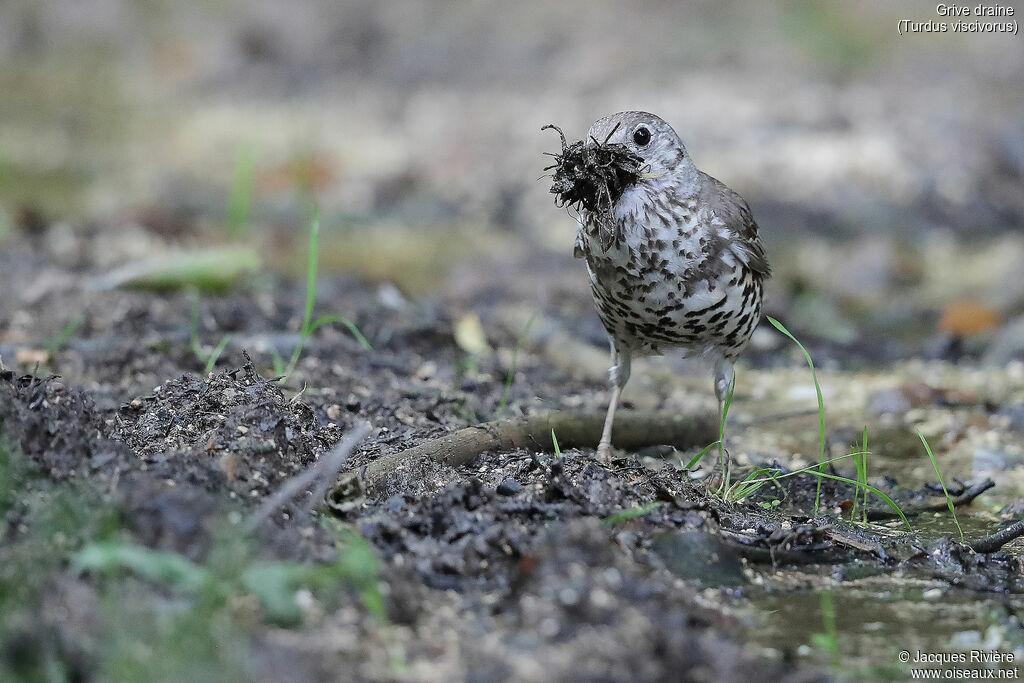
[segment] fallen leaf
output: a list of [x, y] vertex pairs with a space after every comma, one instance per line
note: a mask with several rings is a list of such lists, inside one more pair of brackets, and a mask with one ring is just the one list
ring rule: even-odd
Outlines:
[[454, 323], [454, 335], [456, 343], [459, 347], [470, 354], [479, 355], [490, 353], [491, 348], [487, 341], [480, 321], [476, 314], [469, 313], [459, 317]]
[[938, 324], [940, 331], [946, 332], [959, 337], [966, 337], [989, 332], [999, 327], [1002, 321], [999, 313], [987, 307], [971, 302], [962, 301], [951, 303], [945, 308]]
[[15, 359], [18, 364], [24, 367], [33, 366], [37, 364], [46, 364], [50, 359], [50, 351], [39, 349], [22, 348], [15, 351]]
[[127, 263], [104, 275], [92, 278], [86, 282], [90, 289], [104, 290], [125, 287], [153, 291], [173, 291], [192, 286], [202, 291], [225, 291], [235, 284], [244, 276], [259, 269], [261, 265], [260, 255], [253, 247], [240, 245], [226, 245], [189, 251], [178, 251], [165, 253], [145, 260]]

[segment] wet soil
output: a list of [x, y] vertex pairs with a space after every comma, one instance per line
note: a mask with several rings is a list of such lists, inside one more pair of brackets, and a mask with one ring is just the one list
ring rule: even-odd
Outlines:
[[[257, 557], [328, 564], [339, 552], [330, 526], [341, 520], [369, 542], [377, 559], [387, 623], [373, 619], [355, 592], [345, 593], [337, 607], [315, 609], [289, 630], [240, 616], [262, 665], [242, 667], [246, 676], [272, 681], [283, 669], [292, 680], [324, 680], [343, 668], [356, 678], [669, 680], [818, 679], [837, 674], [812, 636], [824, 629], [817, 595], [826, 586], [840, 597], [864, 590], [873, 598], [898, 590], [912, 606], [914, 590], [939, 592], [930, 604], [988, 604], [1002, 616], [961, 610], [939, 626], [919, 624], [907, 642], [944, 647], [956, 633], [998, 633], [1002, 649], [1020, 648], [1021, 561], [1013, 551], [978, 555], [949, 533], [907, 532], [898, 520], [861, 526], [845, 521], [857, 492], [848, 484], [795, 476], [764, 487], [740, 502], [725, 502], [679, 466], [701, 447], [688, 451], [651, 447], [599, 465], [590, 449], [521, 448], [483, 454], [471, 464], [453, 467], [422, 458], [406, 462], [366, 490], [316, 508], [308, 490], [282, 506], [255, 531]], [[100, 269], [85, 258], [68, 268], [43, 244], [17, 240], [0, 254], [3, 371], [0, 375], [0, 418], [4, 439], [41, 471], [25, 496], [83, 483], [116, 512], [131, 541], [204, 562], [226, 533], [246, 537], [246, 518], [286, 482], [315, 463], [358, 423], [369, 422], [373, 430], [344, 463], [349, 470], [485, 419], [557, 410], [600, 411], [606, 396], [603, 380], [548, 351], [567, 344], [551, 321], [588, 315], [571, 300], [543, 313], [535, 334], [523, 345], [521, 320], [504, 312], [502, 299], [477, 292], [492, 352], [470, 354], [459, 334], [460, 307], [440, 299], [412, 302], [369, 283], [345, 277], [322, 277], [318, 307], [346, 313], [366, 337], [370, 350], [340, 325], [324, 327], [311, 337], [292, 377], [274, 377], [274, 355], [286, 356], [296, 341], [303, 292], [287, 279], [245, 281], [228, 294], [201, 296], [81, 288]], [[62, 664], [86, 680], [101, 677], [103, 649], [82, 625], [102, 614], [94, 575], [72, 572], [64, 561], [46, 575], [52, 606], [25, 617], [30, 625], [8, 634], [8, 657], [34, 651], [27, 633], [56, 632]], [[742, 463], [771, 463], [770, 424], [739, 409], [734, 446]], [[910, 512], [912, 526], [945, 502], [935, 490], [887, 478], [872, 482]], [[626, 407], [711, 411], [710, 395], [681, 400], [671, 387], [642, 380]], [[8, 511], [4, 543], [14, 543], [36, 525], [31, 506], [14, 504]], [[192, 338], [209, 350], [227, 333], [231, 339], [206, 376]], [[779, 631], [768, 615], [799, 604], [800, 629]], [[871, 632], [856, 640], [846, 676], [882, 638]], [[163, 589], [134, 581], [133, 594], [162, 602]], [[73, 317], [79, 321], [69, 338], [46, 345]], [[996, 520], [965, 527], [977, 538], [997, 528]], [[1007, 408], [969, 402], [969, 410], [1000, 416]], [[877, 634], [889, 633], [903, 613], [883, 615]], [[897, 678], [906, 672], [894, 661], [872, 673]], [[935, 392], [934, 405], [949, 406], [949, 392]], [[886, 506], [873, 500], [870, 511], [883, 518]], [[505, 395], [512, 356], [517, 365]], [[829, 441], [847, 438], [839, 428]]]
[[[0, 2], [0, 443], [0, 662], [0, 680], [727, 680], [908, 679], [899, 652], [1002, 653], [1015, 662], [971, 665], [978, 675], [1011, 669], [1024, 658], [1020, 538], [984, 555], [969, 544], [1024, 517], [1024, 240], [1022, 51], [1008, 48], [1014, 36], [899, 37], [892, 29], [901, 16], [934, 20], [934, 4], [897, 9], [885, 3], [648, 3], [631, 9], [577, 0], [554, 3], [451, 3], [442, 13], [416, 2], [203, 3], [42, 3]], [[326, 506], [306, 487], [256, 524], [255, 513], [293, 478], [330, 459], [338, 442], [366, 422], [372, 430], [342, 464], [347, 474], [473, 424], [511, 417], [600, 412], [606, 407], [607, 344], [572, 246], [573, 220], [553, 207], [542, 154], [561, 146], [539, 127], [554, 119], [575, 140], [596, 117], [627, 107], [649, 108], [673, 122], [699, 166], [741, 192], [753, 208], [774, 267], [765, 306], [806, 344], [816, 362], [828, 419], [820, 444], [815, 390], [800, 351], [763, 324], [744, 353], [727, 438], [741, 477], [758, 465], [787, 473], [848, 453], [870, 428], [868, 482], [908, 511], [911, 532], [876, 495], [868, 498], [867, 523], [851, 524], [857, 493], [846, 483], [792, 475], [728, 503], [681, 469], [705, 444], [645, 446], [599, 466], [590, 448], [540, 443], [488, 452], [459, 467], [413, 458], [366, 487], [340, 489]], [[217, 293], [109, 288], [117, 269], [184, 249], [201, 251], [230, 241], [267, 265], [239, 278], [225, 263]], [[672, 413], [713, 423], [716, 406], [705, 367], [668, 358], [636, 361], [621, 413]], [[342, 315], [365, 335], [365, 345], [340, 322], [318, 328], [289, 376], [278, 378], [300, 338], [309, 193], [316, 194], [323, 226], [315, 315]], [[81, 548], [127, 543], [137, 564], [120, 572], [74, 568]], [[995, 483], [951, 516], [917, 432], [927, 436], [952, 496]], [[190, 568], [218, 578], [213, 591], [191, 591], [177, 584]], [[610, 172], [607, 196], [635, 167]], [[239, 580], [248, 568], [264, 571], [260, 587]], [[854, 477], [849, 457], [825, 472]]]

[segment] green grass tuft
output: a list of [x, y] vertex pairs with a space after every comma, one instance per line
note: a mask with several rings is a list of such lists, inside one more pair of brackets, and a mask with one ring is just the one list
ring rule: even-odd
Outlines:
[[[151, 582], [189, 593], [204, 594], [225, 602], [233, 597], [248, 594], [257, 597], [268, 620], [283, 627], [300, 624], [302, 613], [295, 594], [302, 587], [324, 591], [340, 584], [355, 586], [369, 612], [382, 621], [386, 620], [382, 597], [377, 588], [377, 560], [362, 538], [350, 531], [338, 529], [337, 560], [333, 565], [319, 565], [254, 560], [250, 550], [228, 562], [216, 562], [217, 555], [206, 565], [199, 565], [174, 552], [155, 550], [124, 541], [90, 543], [71, 559], [72, 571], [101, 573], [112, 576], [127, 572]], [[238, 545], [238, 539], [234, 539], [223, 546]]]
[[[762, 468], [762, 470], [770, 472], [769, 476], [758, 478], [748, 475], [741, 483], [749, 489], [745, 495], [749, 495], [766, 483], [777, 483], [782, 479], [803, 474], [808, 474], [817, 478], [835, 480], [853, 485], [856, 489], [876, 495], [892, 509], [900, 520], [907, 526], [908, 530], [913, 530], [908, 519], [896, 503], [886, 493], [875, 487], [857, 480], [827, 473], [820, 471], [822, 463], [818, 463], [783, 474], [769, 468]], [[853, 454], [846, 454], [822, 461], [825, 465], [845, 459], [853, 457]], [[733, 500], [741, 500], [743, 496], [732, 496]]]
[[312, 316], [317, 290], [317, 275], [319, 255], [319, 241], [320, 225], [319, 210], [315, 208], [311, 219], [306, 274], [306, 292], [302, 322], [297, 343], [286, 365], [282, 364], [279, 357], [275, 357], [275, 374], [289, 376], [293, 373], [308, 338], [321, 326], [332, 323], [341, 323], [347, 328], [363, 349], [370, 351], [374, 349], [352, 320], [343, 316], [335, 315], [327, 315], [313, 320]]
[[[769, 322], [798, 346], [810, 368], [816, 392], [818, 407], [819, 455], [817, 464], [783, 474], [776, 468], [758, 468], [746, 475], [742, 480], [730, 485], [726, 479], [721, 490], [724, 498], [731, 501], [741, 501], [769, 483], [784, 491], [778, 483], [780, 479], [807, 473], [817, 478], [813, 515], [817, 516], [820, 509], [821, 482], [824, 478], [851, 484], [855, 487], [854, 509], [862, 515], [862, 521], [867, 522], [867, 502], [869, 493], [876, 495], [892, 509], [909, 530], [911, 525], [899, 506], [884, 492], [867, 483], [867, 428], [865, 427], [860, 449], [836, 458], [826, 458], [825, 447], [825, 422], [823, 397], [813, 361], [808, 351], [780, 322], [768, 316]], [[684, 469], [691, 469], [714, 447], [723, 445], [726, 420], [733, 396], [735, 385], [735, 378], [724, 401], [719, 432], [719, 440], [708, 445], [689, 461]], [[853, 458], [857, 472], [856, 479], [825, 473], [827, 464], [846, 458]], [[775, 507], [778, 503], [774, 502], [763, 507]]]
[[93, 280], [93, 286], [101, 289], [128, 288], [164, 293], [173, 292], [194, 288], [204, 292], [223, 293], [242, 282], [244, 277], [260, 269], [262, 262], [260, 255], [254, 247], [244, 244], [230, 244], [183, 251], [171, 251], [149, 258], [125, 264]]
[[79, 573], [89, 571], [109, 573], [118, 569], [127, 569], [148, 580], [187, 590], [198, 590], [208, 579], [206, 571], [178, 553], [155, 550], [145, 547], [119, 541], [92, 542], [76, 554], [71, 560], [71, 571]]
[[777, 481], [782, 470], [776, 468], [757, 468], [752, 471], [741, 480], [729, 487], [725, 492], [725, 500], [737, 501], [746, 498], [767, 484], [773, 484], [786, 494]]

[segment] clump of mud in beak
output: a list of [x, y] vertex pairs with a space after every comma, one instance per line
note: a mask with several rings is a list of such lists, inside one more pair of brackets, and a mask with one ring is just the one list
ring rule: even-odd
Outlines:
[[[589, 143], [581, 140], [568, 145], [564, 134], [559, 127], [549, 123], [540, 130], [554, 129], [561, 137], [561, 152], [553, 155], [555, 162], [544, 171], [554, 170], [550, 192], [556, 195], [555, 204], [560, 207], [568, 206], [579, 212], [586, 210], [594, 214], [598, 226], [607, 238], [601, 240], [606, 251], [615, 237], [612, 216], [613, 207], [625, 190], [641, 178], [645, 164], [644, 160], [623, 144], [602, 142], [592, 138]], [[608, 137], [615, 133], [614, 128]]]

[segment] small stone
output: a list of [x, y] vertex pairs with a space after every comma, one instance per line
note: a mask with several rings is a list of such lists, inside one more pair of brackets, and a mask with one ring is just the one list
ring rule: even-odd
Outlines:
[[436, 376], [438, 369], [437, 363], [432, 360], [424, 362], [414, 373], [414, 377], [421, 380], [427, 380]]
[[497, 486], [496, 491], [499, 495], [508, 496], [513, 496], [523, 489], [522, 484], [513, 478], [509, 478], [502, 482]]
[[132, 409], [140, 409], [142, 406], [142, 401], [138, 398], [133, 398], [129, 404]]
[[1024, 315], [1015, 318], [1004, 325], [997, 331], [992, 340], [982, 359], [982, 364], [990, 366], [1004, 366], [1011, 361], [1020, 358], [1024, 350]]
[[333, 421], [338, 421], [341, 416], [341, 406], [337, 404], [331, 404], [327, 409], [326, 413], [328, 418]]
[[867, 412], [874, 416], [879, 416], [888, 414], [901, 415], [905, 414], [911, 407], [910, 400], [897, 388], [888, 388], [875, 391], [870, 397], [868, 401]]
[[570, 587], [567, 587], [560, 590], [558, 594], [558, 599], [563, 605], [570, 606], [577, 604], [580, 598], [578, 591]]
[[546, 638], [552, 638], [558, 634], [561, 629], [557, 620], [553, 618], [549, 617], [542, 620], [538, 629], [541, 635]]
[[1013, 404], [1001, 408], [996, 414], [997, 417], [1002, 418], [1005, 422], [1005, 428], [1017, 431], [1024, 431], [1024, 404]]

